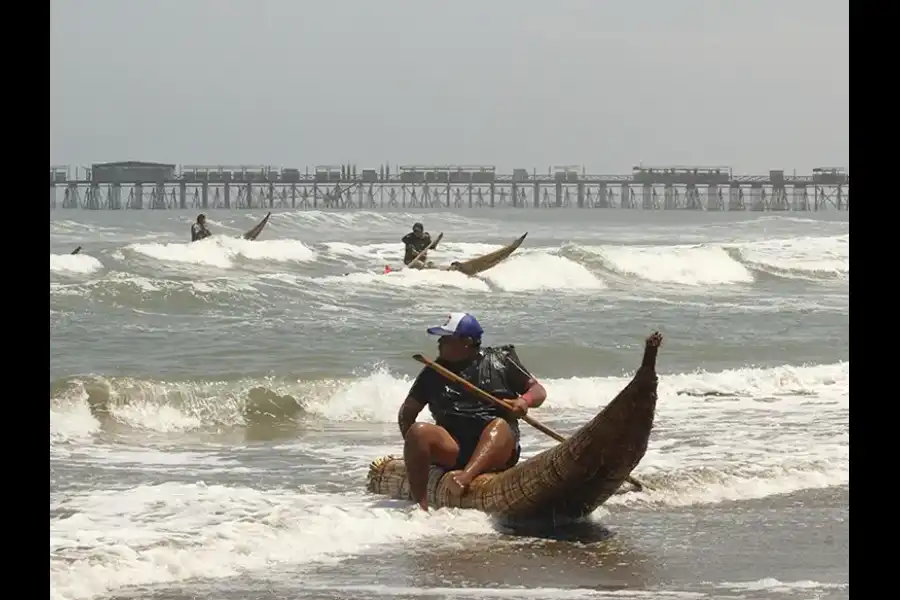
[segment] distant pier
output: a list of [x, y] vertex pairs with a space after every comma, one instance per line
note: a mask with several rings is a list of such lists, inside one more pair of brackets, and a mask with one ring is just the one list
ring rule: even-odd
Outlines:
[[255, 208], [373, 210], [381, 209], [530, 208], [603, 208], [651, 210], [762, 211], [849, 211], [849, 175], [843, 167], [821, 167], [806, 175], [788, 175], [782, 170], [772, 170], [766, 175], [734, 175], [730, 167], [668, 166], [636, 166], [629, 175], [588, 175], [581, 166], [555, 166], [543, 173], [515, 168], [511, 174], [499, 174], [494, 167], [463, 165], [431, 166], [415, 165], [357, 170], [355, 165], [319, 166], [301, 169], [264, 166], [197, 166], [129, 161], [97, 164], [88, 167], [50, 166], [50, 209], [116, 210], [129, 209], [245, 209]]

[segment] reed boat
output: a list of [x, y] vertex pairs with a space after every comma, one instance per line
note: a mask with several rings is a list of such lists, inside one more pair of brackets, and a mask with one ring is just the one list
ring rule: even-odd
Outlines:
[[507, 258], [520, 247], [528, 234], [527, 232], [508, 245], [484, 255], [464, 261], [455, 262], [448, 266], [439, 268], [443, 270], [459, 271], [469, 276], [472, 276], [483, 272], [495, 266]]
[[255, 240], [261, 233], [266, 226], [272, 213], [268, 212], [265, 217], [252, 228], [243, 234], [241, 238], [251, 241]]
[[[435, 269], [446, 271], [458, 271], [472, 277], [495, 266], [510, 256], [523, 242], [527, 235], [527, 232], [508, 245], [484, 255], [473, 258], [466, 261], [454, 261], [450, 265], [436, 266], [433, 262], [420, 260], [424, 256], [425, 252], [421, 254], [406, 267], [420, 270]], [[438, 237], [438, 241], [442, 238], [443, 233]], [[438, 243], [434, 241], [433, 246]]]
[[[658, 332], [646, 339], [642, 362], [629, 384], [589, 422], [566, 440], [500, 473], [480, 475], [473, 480], [467, 492], [460, 496], [445, 484], [446, 471], [437, 467], [431, 468], [427, 490], [429, 506], [477, 509], [486, 513], [508, 518], [559, 522], [579, 519], [588, 515], [621, 490], [632, 472], [644, 456], [653, 424], [657, 399], [656, 359], [662, 338]], [[411, 500], [406, 469], [402, 459], [390, 454], [371, 463], [367, 479], [367, 490], [371, 493], [401, 500]]]

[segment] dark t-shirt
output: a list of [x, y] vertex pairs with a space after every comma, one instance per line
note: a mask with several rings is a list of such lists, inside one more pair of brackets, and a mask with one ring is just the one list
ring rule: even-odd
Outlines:
[[[437, 424], [450, 428], [471, 426], [479, 428], [496, 418], [510, 419], [510, 413], [484, 400], [470, 392], [460, 384], [447, 379], [429, 367], [425, 367], [420, 372], [412, 386], [408, 395], [422, 404], [427, 404]], [[515, 366], [512, 359], [507, 356], [505, 360], [507, 389], [517, 395], [527, 392], [530, 376]], [[477, 385], [478, 367], [475, 363], [463, 366], [449, 364], [437, 359], [438, 363]], [[484, 390], [499, 397], [497, 390]], [[508, 397], [500, 399], [513, 399]]]
[[412, 233], [406, 234], [401, 240], [405, 245], [405, 251], [404, 262], [408, 263], [414, 259], [417, 255], [430, 246], [432, 240], [430, 235], [426, 232], [421, 238]]
[[210, 233], [206, 227], [206, 226], [195, 222], [191, 227], [192, 241], [196, 241], [204, 239], [210, 236]]

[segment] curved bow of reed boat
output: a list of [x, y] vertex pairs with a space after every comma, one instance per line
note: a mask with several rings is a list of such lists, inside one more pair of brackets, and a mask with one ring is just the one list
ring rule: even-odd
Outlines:
[[244, 240], [254, 241], [260, 235], [262, 231], [266, 226], [272, 213], [268, 212], [263, 219], [259, 222], [252, 228], [246, 232], [242, 236]]
[[464, 261], [454, 262], [450, 267], [440, 267], [443, 269], [458, 271], [467, 275], [472, 276], [480, 273], [492, 268], [507, 258], [521, 246], [527, 236], [527, 232], [508, 245], [484, 255], [480, 256]]

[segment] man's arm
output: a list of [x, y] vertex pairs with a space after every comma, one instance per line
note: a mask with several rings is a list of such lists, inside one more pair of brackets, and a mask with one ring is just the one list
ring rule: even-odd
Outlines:
[[402, 437], [405, 438], [407, 432], [412, 426], [416, 422], [416, 418], [423, 409], [425, 405], [416, 400], [411, 396], [407, 396], [400, 408], [398, 415], [398, 423]]
[[510, 390], [518, 394], [520, 398], [524, 399], [530, 408], [536, 408], [541, 406], [546, 399], [547, 393], [544, 387], [525, 368], [514, 351], [512, 351], [507, 354], [506, 360], [507, 364], [507, 381], [510, 386]]
[[407, 397], [402, 404], [398, 414], [398, 423], [401, 433], [404, 438], [408, 430], [416, 421], [418, 414], [422, 411], [425, 406], [433, 388], [435, 373], [426, 366], [419, 372], [408, 393]]

